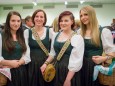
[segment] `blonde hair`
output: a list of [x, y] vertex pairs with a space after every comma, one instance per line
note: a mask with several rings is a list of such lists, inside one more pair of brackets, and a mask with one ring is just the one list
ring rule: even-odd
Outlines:
[[80, 27], [81, 21], [77, 19], [75, 21], [75, 26]]
[[52, 29], [53, 27], [54, 32], [59, 32], [58, 21], [58, 17], [56, 17], [53, 22], [52, 25]]
[[[98, 22], [96, 15], [96, 13], [93, 7], [89, 6], [84, 6], [86, 7], [81, 8], [80, 12], [81, 14], [81, 10], [85, 12], [86, 12], [89, 17], [90, 24], [89, 25], [91, 29], [91, 42], [98, 47], [99, 45], [100, 47], [100, 32]], [[87, 28], [86, 25], [81, 22], [81, 35], [84, 37], [86, 33]], [[81, 19], [81, 18], [80, 17], [80, 19]]]

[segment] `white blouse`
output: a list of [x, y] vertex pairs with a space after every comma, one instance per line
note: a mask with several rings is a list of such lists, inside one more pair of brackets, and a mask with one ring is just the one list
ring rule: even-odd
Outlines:
[[[46, 27], [42, 28], [44, 29], [43, 35], [39, 38], [42, 40], [45, 39], [47, 31], [47, 28]], [[49, 31], [49, 38], [52, 39], [54, 33], [55, 35], [55, 32], [53, 31], [54, 30], [50, 28]], [[29, 30], [27, 29], [25, 30], [26, 34], [27, 39], [29, 36]], [[32, 39], [36, 40], [35, 39], [33, 35], [32, 33]]]
[[[81, 69], [83, 60], [84, 48], [84, 42], [82, 36], [80, 35], [74, 34], [76, 35], [72, 36], [71, 40], [71, 44], [73, 47], [73, 48], [70, 55], [68, 67], [69, 71], [72, 71], [77, 72]], [[56, 32], [55, 35], [53, 35], [51, 46], [50, 54], [53, 58], [54, 57], [56, 53], [55, 54], [54, 46], [53, 48], [55, 38], [57, 34]], [[65, 39], [67, 39], [66, 37]]]
[[[28, 43], [28, 38], [26, 37], [26, 33], [24, 31], [24, 36], [27, 49], [25, 53], [22, 55], [21, 60], [22, 58], [25, 62], [25, 64], [27, 64], [31, 61], [30, 58], [30, 49]], [[2, 37], [0, 33], [0, 61], [5, 59], [3, 58], [2, 54]]]
[[[115, 52], [115, 45], [113, 43], [113, 39], [112, 34], [110, 30], [106, 28], [103, 28], [101, 35], [102, 44], [104, 52], [107, 54], [113, 52]], [[84, 37], [87, 39], [92, 39], [89, 37]], [[80, 30], [79, 29], [77, 33], [80, 34]]]

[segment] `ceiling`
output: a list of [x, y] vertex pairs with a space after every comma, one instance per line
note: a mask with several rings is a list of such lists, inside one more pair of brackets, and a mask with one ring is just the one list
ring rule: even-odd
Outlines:
[[[8, 5], [15, 4], [32, 4], [33, 1], [37, 2], [38, 4], [45, 3], [64, 3], [64, 1], [68, 1], [69, 4], [69, 2], [80, 3], [80, 0], [0, 0], [0, 5], [6, 5], [10, 4]], [[87, 2], [84, 3], [88, 3], [99, 4], [115, 4], [115, 0], [83, 0]]]

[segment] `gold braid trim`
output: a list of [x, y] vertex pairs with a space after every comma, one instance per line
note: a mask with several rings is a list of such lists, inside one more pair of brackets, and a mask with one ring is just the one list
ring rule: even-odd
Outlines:
[[73, 35], [77, 33], [73, 32], [71, 36], [69, 38], [65, 43], [62, 48], [57, 57], [57, 61], [59, 61], [61, 58], [63, 54], [64, 54], [70, 43], [70, 40]]
[[49, 52], [48, 51], [40, 39], [39, 35], [38, 34], [35, 29], [35, 28], [30, 29], [32, 30], [33, 35], [35, 38], [37, 42], [46, 55], [47, 57], [49, 54]]

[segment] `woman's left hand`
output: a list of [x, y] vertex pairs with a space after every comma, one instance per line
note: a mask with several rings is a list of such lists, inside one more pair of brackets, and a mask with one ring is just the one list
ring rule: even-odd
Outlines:
[[69, 80], [65, 80], [64, 85], [62, 86], [71, 86], [71, 81]]
[[20, 66], [26, 63], [25, 62], [23, 59], [22, 59], [19, 60], [19, 64]]
[[103, 56], [93, 56], [92, 59], [96, 64], [99, 64], [105, 61], [106, 61], [107, 58]]
[[44, 64], [40, 67], [40, 69], [42, 73], [43, 76], [44, 74], [44, 72], [47, 66], [48, 65]]

